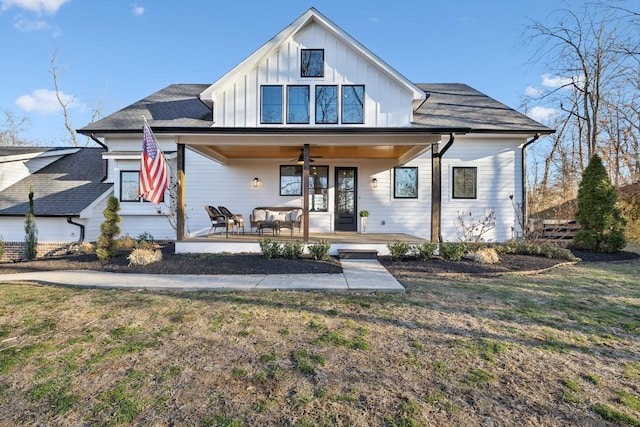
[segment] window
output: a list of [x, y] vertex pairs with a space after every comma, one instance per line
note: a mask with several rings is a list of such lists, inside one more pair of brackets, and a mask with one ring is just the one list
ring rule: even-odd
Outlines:
[[261, 86], [261, 123], [270, 124], [277, 124], [282, 123], [282, 86]]
[[309, 207], [310, 211], [328, 211], [328, 174], [329, 170], [328, 166], [313, 166], [310, 168], [309, 187]]
[[287, 86], [287, 123], [309, 123], [309, 86]]
[[139, 190], [139, 171], [121, 171], [120, 176], [120, 202], [139, 202], [140, 198], [138, 194]]
[[301, 54], [301, 77], [324, 77], [324, 50], [320, 49], [302, 49]]
[[280, 196], [302, 196], [302, 166], [298, 165], [292, 166], [280, 166]]
[[453, 167], [453, 188], [452, 195], [454, 199], [473, 199], [477, 198], [477, 167]]
[[337, 90], [337, 86], [333, 86], [317, 85], [315, 88], [315, 122], [318, 124], [338, 124]]
[[342, 123], [349, 124], [354, 124], [363, 123], [364, 111], [363, 112], [364, 104], [364, 85], [344, 85], [342, 88]]
[[396, 167], [394, 170], [394, 198], [418, 198], [418, 167]]

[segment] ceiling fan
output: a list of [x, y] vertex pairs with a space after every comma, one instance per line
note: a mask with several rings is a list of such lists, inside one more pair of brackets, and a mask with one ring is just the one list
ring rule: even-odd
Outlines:
[[[301, 165], [304, 164], [304, 148], [300, 148], [300, 153], [297, 159], [293, 159], [296, 163]], [[316, 161], [313, 159], [318, 158], [322, 158], [324, 156], [313, 156], [313, 158], [310, 155], [309, 157], [309, 161], [310, 163]]]

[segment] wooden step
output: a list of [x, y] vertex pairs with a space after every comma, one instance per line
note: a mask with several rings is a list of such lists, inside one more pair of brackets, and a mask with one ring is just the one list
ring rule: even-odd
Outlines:
[[361, 249], [338, 249], [338, 258], [343, 259], [377, 259], [377, 250]]

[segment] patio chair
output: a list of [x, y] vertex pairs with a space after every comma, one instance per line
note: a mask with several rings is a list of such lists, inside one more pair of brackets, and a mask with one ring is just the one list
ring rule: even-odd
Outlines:
[[219, 211], [225, 216], [229, 219], [233, 220], [233, 225], [234, 231], [237, 227], [239, 233], [240, 228], [242, 228], [242, 234], [245, 234], [244, 221], [244, 216], [241, 214], [234, 214], [228, 209], [224, 206], [218, 206]]
[[215, 229], [219, 227], [225, 227], [228, 237], [228, 227], [229, 223], [226, 216], [219, 212], [214, 206], [207, 205], [204, 207], [211, 221], [211, 228], [208, 234], [213, 230], [215, 236]]

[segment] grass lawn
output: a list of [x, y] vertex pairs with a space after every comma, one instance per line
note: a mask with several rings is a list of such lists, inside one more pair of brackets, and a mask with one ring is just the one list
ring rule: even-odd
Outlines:
[[415, 280], [402, 281], [408, 292], [403, 295], [366, 295], [270, 292], [264, 293], [159, 293], [106, 290], [88, 290], [20, 284], [0, 284], [0, 425], [91, 425], [290, 426], [547, 425], [640, 425], [640, 262], [621, 264], [597, 264], [564, 267], [539, 275], [521, 277]]

